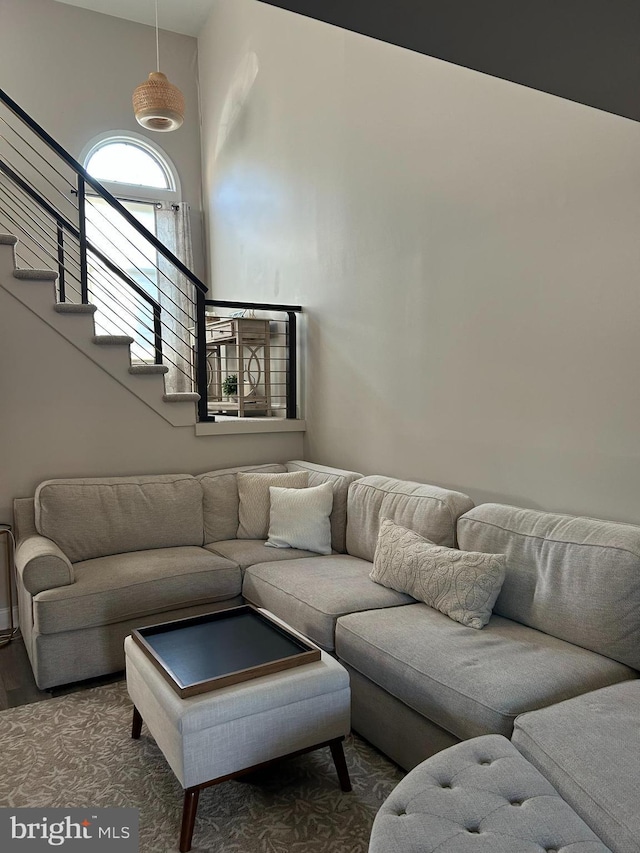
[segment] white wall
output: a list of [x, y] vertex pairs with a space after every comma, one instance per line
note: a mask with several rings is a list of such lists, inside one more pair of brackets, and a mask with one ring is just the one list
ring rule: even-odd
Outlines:
[[[215, 296], [301, 303], [307, 312], [307, 458], [371, 473], [377, 472], [460, 488], [479, 502], [489, 500], [640, 522], [640, 392], [638, 384], [640, 295], [640, 124], [391, 46], [251, 0], [219, 0], [199, 40], [205, 214], [212, 255], [213, 288]], [[242, 94], [241, 77], [253, 52], [259, 68], [251, 89]], [[220, 133], [233, 112], [238, 114], [230, 130]]]
[[[32, 495], [38, 482], [51, 477], [121, 475], [144, 473], [183, 472], [196, 473], [226, 466], [299, 458], [303, 452], [301, 434], [287, 434], [195, 437], [194, 428], [173, 428], [0, 288], [0, 521], [11, 521], [13, 498]], [[111, 128], [143, 130], [135, 123], [131, 110], [131, 91], [153, 69], [155, 45], [152, 29], [46, 0], [0, 0], [0, 85], [76, 156], [89, 138]], [[184, 126], [175, 133], [155, 136], [178, 166], [185, 197], [198, 208], [200, 193], [200, 157], [196, 83], [196, 40], [164, 33], [161, 62], [168, 75], [186, 94], [188, 111]], [[6, 602], [4, 549], [0, 547], [0, 628]]]

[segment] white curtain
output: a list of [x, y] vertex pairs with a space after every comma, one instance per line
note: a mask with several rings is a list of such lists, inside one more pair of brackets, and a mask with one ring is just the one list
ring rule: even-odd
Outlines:
[[[159, 253], [158, 274], [159, 301], [162, 309], [163, 360], [170, 370], [165, 376], [165, 386], [168, 393], [193, 391], [193, 329], [195, 325], [195, 286]], [[156, 209], [156, 235], [188, 269], [192, 269], [193, 261], [189, 208], [189, 204], [182, 203]]]

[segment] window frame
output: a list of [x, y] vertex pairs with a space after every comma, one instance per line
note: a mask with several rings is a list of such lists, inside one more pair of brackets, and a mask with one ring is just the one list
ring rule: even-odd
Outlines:
[[[90, 159], [98, 150], [114, 143], [125, 143], [135, 146], [152, 157], [162, 169], [170, 186], [169, 189], [122, 182], [107, 181], [94, 178], [107, 190], [126, 207], [129, 203], [150, 205], [157, 209], [161, 208], [166, 209], [181, 202], [181, 187], [178, 172], [171, 160], [161, 147], [149, 141], [146, 137], [131, 131], [111, 130], [96, 136], [82, 149], [79, 160], [87, 172]], [[131, 353], [135, 363], [151, 363], [152, 355], [144, 349], [146, 345], [135, 343]], [[131, 316], [123, 319], [132, 328], [131, 332], [137, 343], [140, 321], [136, 327], [135, 313], [132, 321]], [[91, 186], [86, 185], [86, 198], [103, 201], [100, 196]], [[149, 287], [152, 282], [141, 284], [153, 299], [159, 299], [158, 293], [153, 293]], [[156, 235], [155, 225], [151, 232]]]
[[[167, 155], [160, 147], [143, 136], [132, 131], [112, 130], [101, 134], [93, 139], [82, 149], [80, 162], [86, 170], [91, 157], [100, 149], [115, 143], [125, 143], [135, 146], [153, 158], [158, 164], [167, 178], [169, 185], [168, 189], [128, 183], [101, 180], [97, 178], [104, 187], [119, 200], [137, 202], [152, 202], [160, 204], [176, 204], [181, 202], [181, 189], [179, 176], [174, 164]], [[93, 191], [88, 187], [89, 192]]]

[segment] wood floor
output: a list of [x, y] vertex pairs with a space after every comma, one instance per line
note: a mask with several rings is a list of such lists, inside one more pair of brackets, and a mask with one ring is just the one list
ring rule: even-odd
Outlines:
[[35, 682], [23, 640], [19, 635], [7, 645], [0, 648], [0, 711], [10, 708], [34, 702], [46, 700], [87, 688], [123, 679], [123, 672], [45, 691], [40, 690]]

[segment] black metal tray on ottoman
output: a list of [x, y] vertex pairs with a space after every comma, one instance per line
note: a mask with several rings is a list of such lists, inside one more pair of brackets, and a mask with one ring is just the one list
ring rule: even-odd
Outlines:
[[319, 650], [288, 630], [279, 623], [251, 605], [243, 605], [209, 614], [133, 630], [132, 636], [180, 697], [184, 698], [319, 660], [322, 655]]

